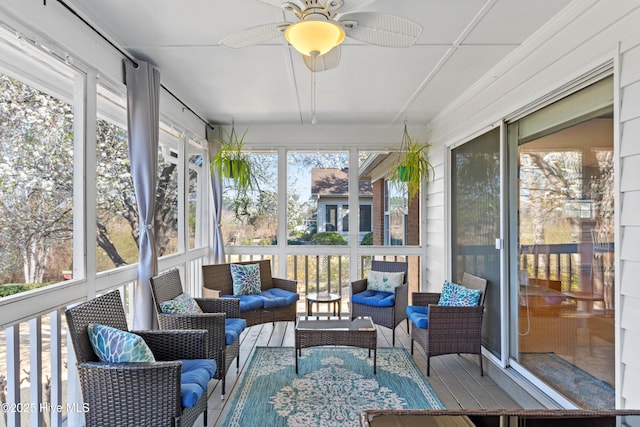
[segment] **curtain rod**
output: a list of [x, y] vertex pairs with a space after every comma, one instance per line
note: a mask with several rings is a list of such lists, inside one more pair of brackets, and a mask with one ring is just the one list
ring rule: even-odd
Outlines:
[[[136, 67], [138, 64], [137, 60], [118, 46], [99, 31], [63, 0], [57, 0], [57, 2], [78, 19], [82, 22], [124, 57], [132, 62]], [[160, 86], [186, 109], [196, 116], [199, 119], [208, 127], [213, 129], [215, 128], [194, 111], [171, 91], [165, 86], [162, 83]], [[43, 0], [43, 5], [47, 6], [47, 0]]]

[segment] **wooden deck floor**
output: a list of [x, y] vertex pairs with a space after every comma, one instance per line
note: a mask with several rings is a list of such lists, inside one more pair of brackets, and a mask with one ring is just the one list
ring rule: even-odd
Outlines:
[[[520, 408], [518, 404], [487, 375], [481, 377], [475, 356], [448, 355], [432, 358], [431, 363], [431, 375], [427, 379], [442, 402], [449, 409], [507, 408], [511, 409]], [[248, 328], [241, 337], [240, 364], [240, 372], [236, 373], [235, 362], [227, 375], [227, 392], [225, 400], [220, 399], [220, 385], [218, 381], [212, 381], [210, 387], [208, 426], [222, 427], [226, 408], [253, 351], [256, 346], [294, 346], [294, 322], [278, 322], [274, 325], [269, 323]], [[396, 347], [402, 346], [410, 351], [410, 341], [404, 322], [396, 330]], [[378, 347], [391, 347], [391, 330], [378, 326]], [[414, 360], [424, 374], [426, 371], [426, 359], [420, 347], [416, 345]], [[201, 416], [195, 426], [204, 425]]]

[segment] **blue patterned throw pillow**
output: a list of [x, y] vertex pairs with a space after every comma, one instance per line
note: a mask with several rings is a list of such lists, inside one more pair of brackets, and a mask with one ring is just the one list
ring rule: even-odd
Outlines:
[[198, 314], [203, 312], [195, 300], [190, 296], [190, 295], [183, 293], [172, 299], [159, 303], [161, 312], [165, 314]]
[[134, 362], [154, 362], [155, 359], [150, 349], [142, 338], [138, 335], [112, 327], [96, 324], [89, 324], [87, 328], [89, 339], [95, 353], [101, 361], [111, 363]]
[[479, 290], [473, 290], [457, 284], [445, 281], [439, 301], [437, 305], [444, 306], [477, 306], [479, 302], [481, 291]]
[[261, 292], [260, 268], [258, 264], [230, 264], [230, 270], [232, 279], [233, 293], [235, 295], [246, 295], [257, 294]]
[[377, 291], [394, 292], [396, 288], [402, 285], [404, 281], [404, 272], [383, 272], [372, 270], [368, 272], [367, 281], [367, 289]]

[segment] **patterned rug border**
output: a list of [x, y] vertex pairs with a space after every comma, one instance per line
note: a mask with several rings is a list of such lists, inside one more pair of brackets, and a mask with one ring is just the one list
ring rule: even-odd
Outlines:
[[[295, 375], [295, 355], [293, 347], [265, 347], [257, 346], [253, 352], [238, 385], [231, 395], [222, 425], [230, 427], [245, 426], [249, 419], [256, 423], [256, 418], [260, 416], [260, 423], [271, 426], [357, 426], [360, 411], [364, 409], [446, 409], [437, 396], [407, 350], [403, 348], [384, 347], [378, 348], [377, 363], [377, 375], [373, 375], [373, 359], [368, 356], [368, 350], [354, 347], [318, 347], [303, 349], [299, 362], [299, 375]], [[358, 392], [344, 392], [351, 386]], [[340, 390], [335, 396], [331, 394], [336, 388]], [[264, 377], [273, 376], [267, 381], [261, 381]]]

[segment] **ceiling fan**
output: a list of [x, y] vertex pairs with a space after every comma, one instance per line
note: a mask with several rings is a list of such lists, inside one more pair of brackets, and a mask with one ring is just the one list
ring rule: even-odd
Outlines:
[[393, 15], [367, 11], [351, 12], [374, 1], [375, 0], [295, 0], [291, 1], [273, 0], [257, 0], [264, 3], [281, 8], [294, 14], [299, 22], [284, 22], [264, 24], [248, 28], [232, 34], [220, 41], [221, 45], [232, 48], [242, 48], [275, 39], [284, 34], [289, 43], [302, 54], [305, 65], [313, 72], [328, 70], [335, 67], [339, 64], [341, 53], [340, 45], [346, 36], [367, 44], [385, 47], [408, 47], [414, 44], [422, 30], [422, 26], [408, 19]]

